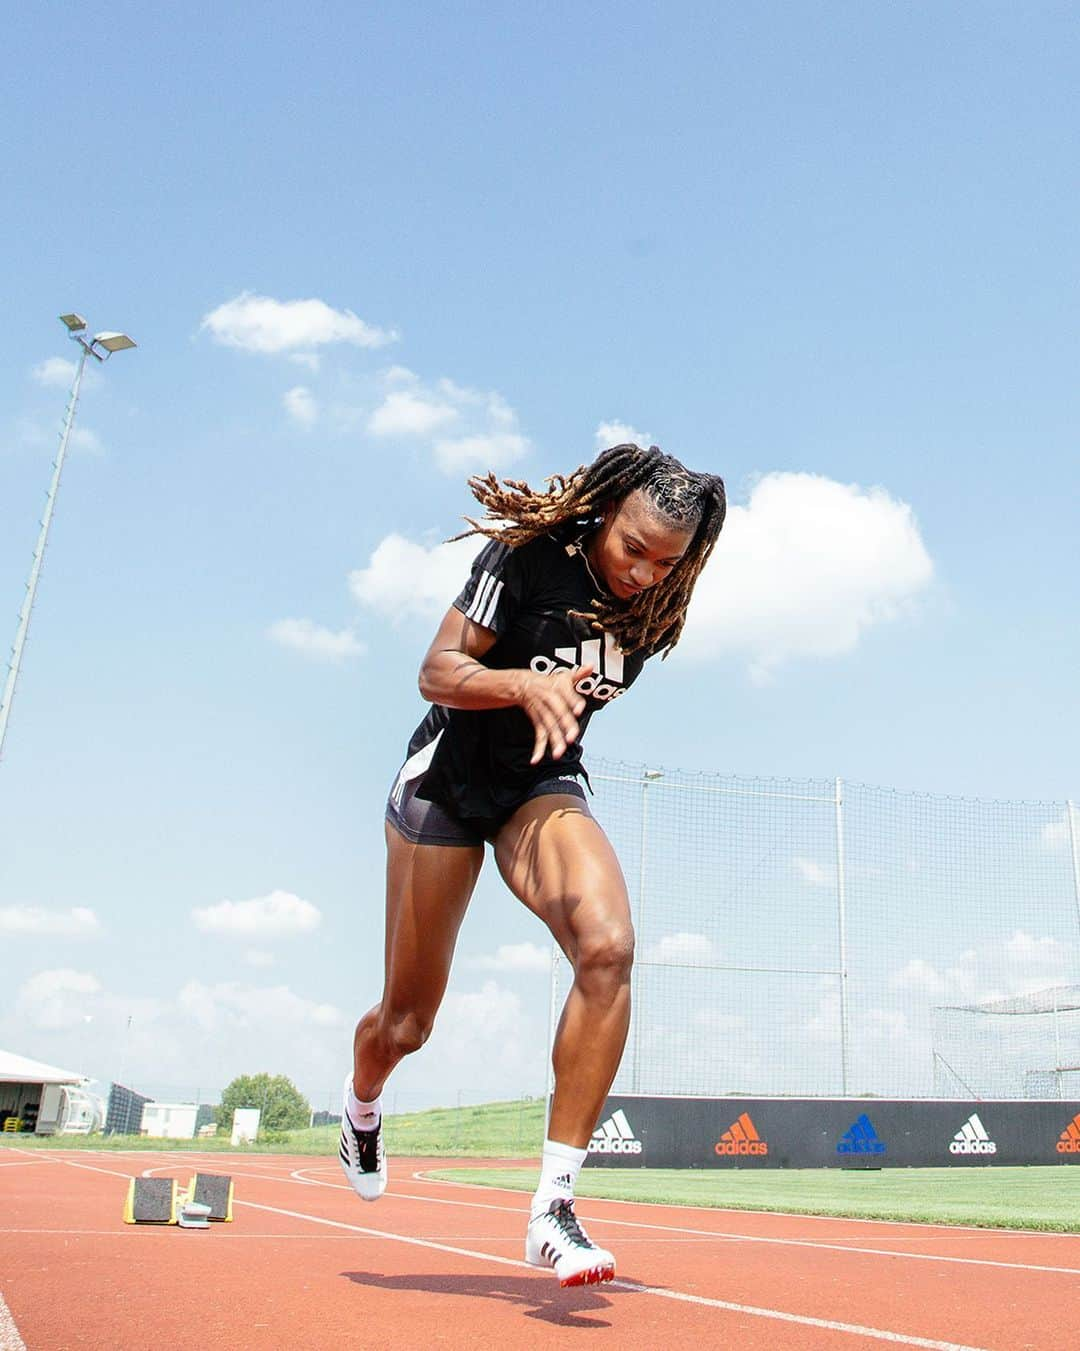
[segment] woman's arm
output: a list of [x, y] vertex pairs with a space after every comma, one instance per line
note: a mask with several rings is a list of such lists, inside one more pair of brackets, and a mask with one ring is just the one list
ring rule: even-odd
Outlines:
[[480, 661], [496, 641], [495, 633], [467, 619], [460, 611], [452, 606], [444, 617], [422, 663], [419, 675], [419, 690], [426, 700], [456, 709], [478, 710], [520, 706], [533, 723], [536, 735], [531, 763], [538, 763], [547, 751], [558, 760], [579, 734], [578, 715], [584, 711], [586, 701], [574, 688], [576, 682], [592, 672], [592, 665], [564, 668], [545, 676], [527, 669], [492, 670]]

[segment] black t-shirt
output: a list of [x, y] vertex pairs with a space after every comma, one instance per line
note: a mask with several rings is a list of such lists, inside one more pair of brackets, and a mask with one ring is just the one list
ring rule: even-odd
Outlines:
[[593, 630], [588, 621], [570, 615], [569, 611], [592, 611], [602, 588], [593, 577], [580, 546], [580, 525], [575, 532], [540, 537], [516, 549], [490, 540], [477, 557], [466, 585], [453, 605], [469, 619], [498, 636], [482, 663], [492, 669], [531, 669], [545, 674], [589, 662], [595, 670], [576, 686], [586, 700], [578, 738], [557, 761], [548, 754], [536, 765], [529, 764], [536, 738], [531, 721], [520, 707], [462, 711], [434, 704], [411, 738], [398, 785], [420, 778], [416, 796], [436, 802], [462, 820], [499, 821], [514, 811], [535, 784], [554, 777], [582, 775], [581, 740], [592, 714], [623, 694], [641, 672], [648, 652], [625, 654], [609, 634]]

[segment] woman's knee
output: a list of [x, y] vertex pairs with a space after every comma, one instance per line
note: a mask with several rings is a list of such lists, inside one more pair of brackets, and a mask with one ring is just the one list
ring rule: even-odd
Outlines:
[[633, 928], [629, 922], [619, 920], [592, 927], [578, 936], [574, 963], [575, 973], [580, 980], [597, 981], [618, 984], [628, 982], [633, 964], [635, 941]]
[[434, 1014], [427, 1014], [414, 1011], [393, 1013], [383, 1017], [383, 1036], [397, 1056], [403, 1057], [416, 1052], [425, 1044], [431, 1033], [434, 1023]]

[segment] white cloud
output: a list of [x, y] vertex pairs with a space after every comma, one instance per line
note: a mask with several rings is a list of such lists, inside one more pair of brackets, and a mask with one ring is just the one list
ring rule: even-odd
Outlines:
[[32, 1027], [47, 1030], [57, 1030], [76, 1026], [93, 1016], [86, 1011], [94, 1006], [92, 997], [101, 992], [100, 982], [90, 973], [63, 968], [40, 971], [24, 982], [16, 995], [16, 1011], [18, 1016]]
[[905, 614], [932, 579], [933, 567], [910, 507], [879, 488], [865, 489], [811, 474], [774, 472], [757, 481], [746, 506], [733, 506], [715, 552], [696, 589], [681, 650], [702, 659], [732, 652], [750, 661], [753, 678], [765, 682], [778, 665], [795, 658], [836, 656], [853, 650], [866, 629]]
[[598, 451], [622, 444], [634, 444], [647, 449], [651, 443], [650, 435], [639, 431], [629, 424], [616, 420], [599, 423], [595, 435]]
[[888, 978], [891, 989], [920, 991], [938, 1004], [975, 1004], [994, 999], [1030, 994], [1061, 981], [1075, 960], [1070, 947], [1051, 936], [1038, 937], [1018, 928], [1008, 938], [989, 941], [963, 951], [952, 964], [939, 968], [923, 958], [913, 958]]
[[829, 888], [835, 885], [835, 873], [813, 860], [800, 857], [796, 857], [793, 862], [801, 878], [811, 885], [821, 888]]
[[369, 419], [368, 429], [373, 435], [387, 437], [410, 437], [425, 438], [435, 431], [459, 419], [460, 411], [448, 403], [438, 401], [409, 389], [397, 389], [391, 391]]
[[77, 370], [76, 362], [58, 357], [50, 357], [32, 368], [32, 377], [40, 384], [47, 387], [54, 387], [71, 388]]
[[551, 968], [551, 950], [526, 941], [518, 944], [506, 944], [499, 946], [494, 955], [481, 955], [467, 959], [467, 965], [475, 968], [499, 972], [526, 972], [548, 974]]
[[104, 455], [104, 445], [98, 434], [88, 427], [76, 426], [71, 433], [70, 444], [72, 449], [92, 455]]
[[913, 958], [906, 963], [904, 967], [893, 973], [889, 980], [890, 987], [896, 989], [908, 989], [925, 993], [937, 997], [943, 994], [947, 984], [945, 976], [930, 963], [920, 958]]
[[[698, 1007], [691, 1014], [691, 1022], [694, 1028], [713, 1037], [748, 1027], [750, 1020], [744, 1015], [725, 1013], [712, 1008]], [[685, 1032], [685, 1024], [681, 1024], [679, 1030]], [[690, 1048], [692, 1053], [697, 1048]]]
[[699, 933], [680, 932], [664, 936], [646, 953], [646, 960], [661, 964], [684, 965], [705, 965], [716, 961], [718, 956], [714, 945], [708, 937]]
[[452, 1070], [459, 1085], [472, 1095], [474, 1101], [501, 1094], [505, 1096], [527, 1089], [534, 1092], [543, 1084], [547, 1051], [543, 1022], [528, 1015], [518, 995], [489, 978], [479, 990], [448, 993], [436, 1021], [432, 1037], [411, 1073], [430, 1078], [434, 1064], [443, 1075]]
[[312, 426], [318, 418], [318, 404], [310, 389], [302, 385], [298, 385], [289, 389], [283, 396], [283, 406], [290, 417], [297, 423], [304, 426]]
[[1042, 847], [1049, 852], [1060, 852], [1069, 848], [1071, 844], [1071, 835], [1068, 814], [1070, 809], [1066, 806], [1065, 813], [1057, 820], [1044, 824], [1040, 831], [1039, 842]]
[[363, 654], [366, 649], [351, 630], [346, 629], [335, 632], [306, 619], [287, 618], [273, 623], [267, 630], [267, 637], [281, 646], [315, 660], [336, 661]]
[[817, 1010], [813, 1015], [801, 1023], [799, 1029], [801, 1035], [812, 1042], [824, 1044], [838, 1043], [840, 1039], [840, 1028], [842, 1005], [840, 992], [834, 988], [826, 988], [821, 995]]
[[308, 370], [314, 374], [320, 370], [321, 364], [321, 357], [318, 353], [306, 352], [294, 352], [287, 357], [289, 361]]
[[[0, 1008], [0, 1044], [19, 1046], [34, 1031], [25, 1047], [34, 1057], [108, 1080], [122, 1075], [127, 1084], [165, 1100], [190, 1100], [196, 1090], [207, 1101], [237, 1074], [266, 1069], [287, 1074], [321, 1107], [340, 1103], [341, 1057], [348, 1058], [349, 1020], [327, 989], [311, 999], [281, 983], [263, 988], [242, 978], [219, 983], [187, 977], [153, 999], [128, 989], [113, 993], [105, 989], [94, 974], [62, 968], [39, 972], [18, 988], [8, 1016]], [[145, 978], [160, 989], [160, 973]]]
[[326, 1028], [338, 1027], [344, 1023], [344, 1014], [333, 1005], [307, 999], [296, 994], [288, 986], [256, 987], [227, 982], [208, 985], [192, 979], [179, 992], [177, 1003], [180, 1011], [207, 1032], [227, 1032], [232, 1028], [255, 1028], [264, 1032], [278, 1024], [293, 1029], [303, 1026]]
[[247, 965], [257, 968], [267, 968], [276, 964], [277, 958], [273, 953], [260, 949], [249, 949], [244, 954], [243, 959]]
[[42, 935], [65, 937], [86, 936], [100, 932], [100, 925], [94, 910], [84, 907], [73, 907], [67, 910], [50, 910], [38, 907], [23, 906], [0, 907], [0, 933]]
[[445, 377], [428, 386], [410, 369], [396, 365], [383, 373], [382, 381], [387, 393], [368, 421], [368, 431], [378, 437], [409, 437], [422, 441], [431, 441], [436, 463], [447, 474], [466, 470], [502, 468], [526, 455], [531, 444], [520, 432], [516, 412], [499, 392], [476, 390]]
[[303, 351], [334, 343], [347, 343], [364, 348], [377, 348], [396, 340], [397, 334], [368, 324], [350, 310], [335, 310], [320, 299], [280, 301], [273, 298], [245, 292], [208, 313], [200, 324], [218, 343], [252, 352], [276, 354], [296, 349]]
[[383, 380], [386, 385], [405, 384], [415, 384], [419, 382], [419, 376], [409, 368], [403, 365], [395, 364], [383, 371]]
[[1059, 941], [1051, 937], [1037, 938], [1021, 930], [1016, 930], [1003, 946], [1008, 961], [1024, 967], [1034, 966], [1050, 969], [1062, 968], [1067, 962], [1067, 950]]
[[516, 432], [503, 432], [472, 435], [457, 438], [436, 440], [434, 450], [436, 461], [441, 469], [447, 473], [469, 470], [502, 468], [524, 457], [529, 449], [529, 440]]
[[901, 1011], [878, 1008], [870, 1008], [862, 1019], [862, 1028], [869, 1036], [889, 1040], [901, 1040], [907, 1037], [910, 1031], [905, 1014]]
[[354, 570], [349, 574], [349, 587], [354, 598], [363, 606], [396, 619], [407, 616], [434, 617], [445, 611], [460, 590], [482, 541], [472, 537], [426, 548], [395, 533], [384, 538], [375, 549], [366, 568]]
[[241, 937], [259, 937], [263, 940], [310, 932], [320, 926], [322, 914], [313, 904], [290, 893], [277, 890], [264, 897], [239, 902], [223, 901], [213, 906], [193, 909], [191, 913], [196, 927], [202, 931]]

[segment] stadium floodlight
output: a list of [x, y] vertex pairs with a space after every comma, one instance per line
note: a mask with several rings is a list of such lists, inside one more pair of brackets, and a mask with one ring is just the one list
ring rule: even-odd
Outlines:
[[136, 347], [136, 343], [126, 334], [114, 332], [105, 332], [95, 335], [91, 347], [100, 346], [110, 353], [126, 350]]
[[43, 559], [63, 466], [74, 422], [86, 360], [91, 355], [101, 364], [114, 352], [136, 347], [134, 341], [124, 333], [103, 330], [89, 343], [83, 335], [87, 327], [86, 320], [79, 314], [73, 312], [59, 316], [67, 329], [69, 338], [79, 344], [81, 350], [60, 436], [60, 442], [29, 578], [21, 607], [8, 673], [0, 703], [0, 759], [2, 754], [14, 693]]

